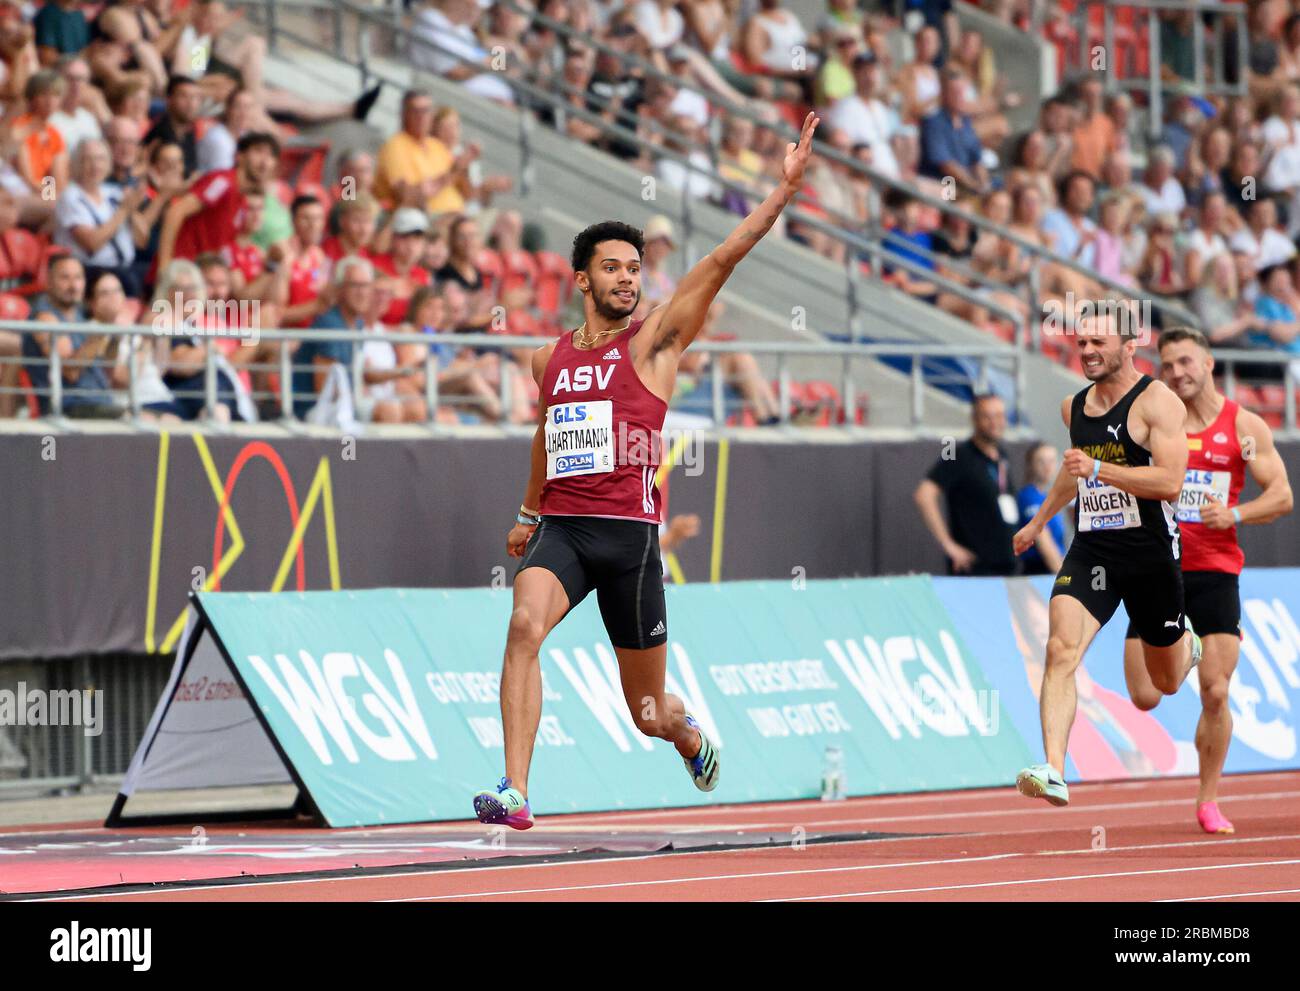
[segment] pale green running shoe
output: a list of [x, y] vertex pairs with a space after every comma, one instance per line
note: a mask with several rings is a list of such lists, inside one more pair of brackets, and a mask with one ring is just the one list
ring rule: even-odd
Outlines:
[[685, 718], [686, 724], [699, 732], [701, 743], [700, 752], [693, 758], [682, 758], [695, 786], [701, 791], [710, 792], [716, 788], [720, 775], [720, 766], [717, 749], [703, 732], [698, 723], [693, 716], [687, 714]]
[[475, 797], [473, 803], [478, 820], [486, 824], [503, 824], [519, 830], [531, 828], [535, 823], [528, 802], [518, 790], [512, 787], [510, 778], [502, 778], [497, 789], [480, 791]]
[[1069, 801], [1067, 785], [1059, 772], [1051, 765], [1045, 763], [1033, 765], [1020, 771], [1016, 780], [1017, 789], [1021, 794], [1031, 798], [1043, 798], [1054, 806], [1060, 807], [1068, 805]]

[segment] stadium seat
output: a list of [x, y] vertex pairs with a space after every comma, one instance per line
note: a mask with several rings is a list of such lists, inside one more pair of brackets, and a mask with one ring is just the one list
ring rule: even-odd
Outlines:
[[551, 316], [557, 315], [567, 302], [572, 292], [574, 283], [574, 275], [567, 260], [557, 253], [548, 251], [539, 251], [534, 254], [537, 263], [536, 294], [534, 303], [542, 313]]
[[538, 264], [533, 255], [521, 250], [502, 253], [500, 257], [502, 266], [501, 285], [501, 293], [510, 292], [521, 288], [536, 287], [538, 275]]
[[483, 280], [483, 286], [494, 299], [498, 297], [503, 274], [503, 263], [499, 254], [490, 248], [483, 248], [476, 260], [476, 265], [479, 270]]
[[30, 303], [22, 297], [11, 293], [0, 294], [0, 319], [9, 320], [26, 320], [30, 311]]

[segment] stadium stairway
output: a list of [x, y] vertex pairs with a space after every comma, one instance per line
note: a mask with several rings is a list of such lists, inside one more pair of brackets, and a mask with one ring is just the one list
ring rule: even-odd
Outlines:
[[[456, 107], [463, 119], [466, 139], [480, 142], [485, 171], [515, 176], [516, 191], [493, 201], [495, 206], [515, 207], [544, 228], [548, 248], [565, 254], [572, 237], [595, 218], [616, 217], [640, 225], [659, 212], [673, 219], [680, 246], [675, 258], [683, 265], [705, 253], [735, 226], [736, 216], [693, 199], [690, 230], [683, 229], [681, 196], [659, 184], [652, 190], [643, 172], [539, 125], [521, 128], [521, 112], [468, 94], [461, 86], [416, 70], [401, 59], [372, 53], [369, 60], [370, 73], [388, 83], [368, 121], [385, 136], [398, 130], [400, 92], [414, 84], [431, 91], [437, 102]], [[722, 296], [729, 310], [720, 330], [743, 327], [742, 339], [758, 341], [820, 340], [845, 334], [849, 325], [846, 269], [786, 239], [772, 237], [759, 244], [733, 276]], [[877, 281], [857, 280], [858, 334], [870, 340], [1003, 347], [993, 336]], [[305, 8], [302, 13], [281, 12], [281, 27], [289, 27], [297, 38], [281, 37], [277, 50], [269, 54], [266, 70], [268, 83], [314, 98], [352, 98], [361, 83], [357, 67], [332, 55], [325, 44], [307, 46], [300, 39], [320, 36], [320, 25]], [[1083, 381], [1063, 367], [1037, 354], [1028, 354], [1024, 370], [1026, 422], [1031, 431], [1059, 444], [1064, 434], [1059, 417], [1060, 398]], [[911, 409], [909, 376], [881, 362], [854, 362], [854, 390], [869, 397], [871, 428], [908, 429]], [[922, 430], [941, 434], [968, 424], [967, 405], [938, 386], [926, 385]], [[839, 383], [843, 363], [830, 357], [791, 360], [792, 375]], [[521, 139], [525, 135], [531, 151], [529, 169], [522, 171]], [[333, 159], [326, 178], [333, 178]]]

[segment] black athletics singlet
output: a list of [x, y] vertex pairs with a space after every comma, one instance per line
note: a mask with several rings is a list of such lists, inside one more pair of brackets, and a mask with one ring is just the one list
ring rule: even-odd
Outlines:
[[[1157, 558], [1178, 560], [1180, 552], [1178, 527], [1172, 504], [1162, 500], [1138, 498], [1100, 480], [1077, 479], [1078, 494], [1075, 514], [1076, 542], [1097, 557], [1117, 562]], [[1152, 464], [1151, 452], [1132, 440], [1128, 432], [1129, 413], [1135, 400], [1155, 380], [1144, 374], [1134, 387], [1111, 409], [1101, 416], [1090, 416], [1083, 411], [1091, 384], [1074, 396], [1071, 413], [1070, 436], [1072, 445], [1095, 459], [1125, 467], [1140, 467]]]

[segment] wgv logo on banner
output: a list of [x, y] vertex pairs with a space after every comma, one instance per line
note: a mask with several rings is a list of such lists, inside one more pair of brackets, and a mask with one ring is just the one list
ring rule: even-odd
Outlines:
[[[394, 762], [417, 760], [416, 748], [430, 761], [439, 757], [400, 658], [390, 648], [383, 651], [392, 688], [385, 684], [363, 658], [346, 651], [325, 652], [319, 663], [307, 650], [299, 650], [296, 663], [284, 654], [275, 654], [276, 670], [259, 655], [248, 655], [248, 662], [284, 709], [322, 765], [333, 765], [336, 750], [349, 764], [360, 762], [359, 745], [364, 747], [379, 760]], [[358, 700], [367, 714], [381, 726], [379, 732], [366, 723], [357, 711]], [[355, 698], [349, 684], [359, 682]]]
[[[867, 635], [860, 642], [825, 640], [825, 646], [843, 673], [893, 739], [901, 739], [903, 731], [918, 739], [925, 727], [944, 736], [996, 735], [999, 727], [998, 691], [973, 688], [957, 642], [947, 630], [940, 630], [937, 636], [948, 666], [941, 664], [924, 639], [910, 635], [892, 636], [881, 643]], [[905, 671], [903, 666], [919, 664], [923, 672]]]

